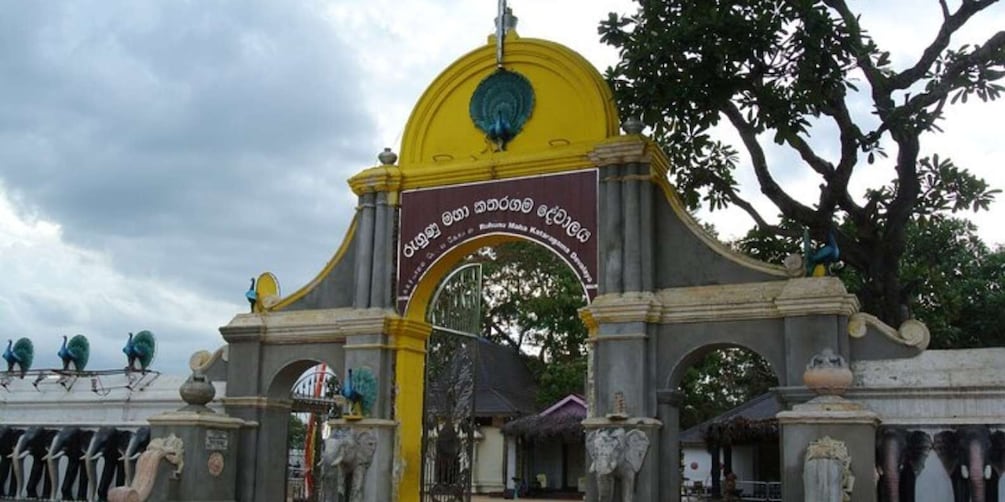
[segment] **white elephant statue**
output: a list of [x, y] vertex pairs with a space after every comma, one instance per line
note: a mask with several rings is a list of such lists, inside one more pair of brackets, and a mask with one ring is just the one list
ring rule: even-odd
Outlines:
[[650, 443], [648, 436], [642, 430], [633, 430], [626, 432], [623, 428], [594, 430], [588, 433], [586, 439], [586, 446], [592, 462], [588, 471], [596, 475], [598, 490], [598, 501], [603, 502], [613, 502], [615, 479], [621, 480], [621, 502], [633, 502], [635, 478], [642, 466]]
[[[363, 485], [367, 470], [372, 462], [378, 440], [372, 430], [349, 430], [337, 435], [333, 435], [324, 440], [321, 461], [322, 487], [322, 502], [363, 502]], [[348, 483], [348, 494], [345, 492]]]

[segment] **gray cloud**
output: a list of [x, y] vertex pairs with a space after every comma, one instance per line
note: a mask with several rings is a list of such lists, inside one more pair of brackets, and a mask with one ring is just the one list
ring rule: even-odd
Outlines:
[[324, 256], [299, 252], [304, 247], [332, 250], [349, 216], [326, 208], [347, 206], [346, 178], [371, 160], [374, 125], [363, 105], [361, 73], [346, 43], [321, 14], [322, 4], [310, 2], [166, 2], [150, 3], [94, 1], [69, 3], [28, 3], [7, 11], [0, 21], [0, 94], [5, 96], [0, 113], [0, 177], [24, 207], [62, 225], [65, 241], [108, 253], [123, 273], [154, 273], [206, 290], [232, 289], [238, 300], [247, 275], [259, 272], [281, 257], [313, 270], [324, 264]]

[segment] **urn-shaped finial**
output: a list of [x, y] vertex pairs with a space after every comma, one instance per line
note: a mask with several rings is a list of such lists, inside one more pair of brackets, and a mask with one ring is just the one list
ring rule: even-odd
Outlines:
[[632, 116], [623, 121], [621, 126], [623, 130], [626, 134], [639, 134], [643, 132], [644, 126], [641, 120], [636, 117]]
[[179, 391], [180, 397], [189, 405], [185, 409], [209, 412], [213, 412], [206, 405], [214, 398], [216, 392], [215, 388], [206, 376], [200, 372], [195, 372], [180, 386]]
[[385, 147], [382, 152], [378, 154], [378, 159], [382, 165], [392, 165], [396, 162], [398, 158], [397, 154], [392, 151], [390, 147]]
[[838, 354], [834, 353], [830, 348], [826, 348], [811, 358], [803, 375], [804, 384], [819, 395], [842, 396], [851, 385], [853, 380], [853, 375], [844, 358]]

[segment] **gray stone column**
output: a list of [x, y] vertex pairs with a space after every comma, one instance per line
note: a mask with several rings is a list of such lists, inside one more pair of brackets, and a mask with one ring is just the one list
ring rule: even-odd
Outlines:
[[[151, 440], [167, 438], [182, 448], [182, 461], [178, 470], [171, 473], [168, 479], [160, 479], [164, 469], [159, 469], [154, 491], [151, 495], [152, 500], [191, 500], [229, 502], [237, 500], [237, 475], [239, 467], [238, 460], [240, 456], [239, 431], [245, 424], [244, 420], [217, 413], [205, 406], [214, 398], [215, 390], [211, 383], [200, 372], [196, 372], [180, 387], [180, 394], [187, 405], [179, 410], [158, 415], [148, 419], [151, 426]], [[136, 479], [133, 486], [143, 485], [144, 479]], [[138, 478], [143, 476], [144, 472], [137, 472]]]
[[604, 180], [600, 218], [600, 227], [603, 231], [600, 246], [603, 259], [601, 264], [604, 270], [603, 281], [600, 285], [602, 294], [619, 293], [623, 291], [623, 237], [624, 224], [622, 212], [622, 184], [620, 180], [621, 167], [617, 166], [611, 166], [601, 170], [600, 177]]
[[355, 292], [353, 306], [357, 308], [366, 308], [370, 306], [371, 295], [370, 291], [373, 265], [374, 249], [375, 209], [375, 196], [373, 192], [363, 193], [359, 198], [360, 208], [360, 217], [357, 238], [357, 257], [354, 275]]
[[851, 458], [851, 471], [854, 476], [854, 487], [850, 498], [856, 502], [876, 502], [875, 471], [875, 438], [878, 416], [861, 405], [837, 396], [821, 396], [806, 403], [797, 405], [790, 411], [785, 411], [778, 414], [781, 438], [780, 443], [782, 461], [783, 497], [784, 502], [804, 502], [805, 496], [803, 473], [809, 443], [828, 437], [844, 443]]
[[642, 287], [641, 252], [641, 222], [639, 193], [641, 185], [637, 175], [640, 169], [639, 164], [633, 163], [623, 168], [622, 184], [623, 220], [624, 231], [623, 236], [624, 253], [623, 258], [623, 291], [640, 291]]
[[658, 419], [664, 424], [659, 435], [659, 444], [661, 464], [659, 475], [659, 481], [660, 491], [658, 501], [679, 502], [681, 490], [680, 455], [680, 447], [679, 436], [680, 432], [679, 413], [679, 407], [683, 399], [682, 393], [675, 390], [662, 390], [657, 392]]

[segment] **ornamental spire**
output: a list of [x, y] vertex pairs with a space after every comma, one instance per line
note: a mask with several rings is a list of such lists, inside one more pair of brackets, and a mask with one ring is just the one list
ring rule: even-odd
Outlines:
[[504, 44], [505, 34], [514, 29], [518, 19], [512, 13], [512, 9], [507, 6], [507, 0], [498, 0], [498, 13], [495, 19], [496, 35], [496, 52], [497, 68], [503, 68]]

